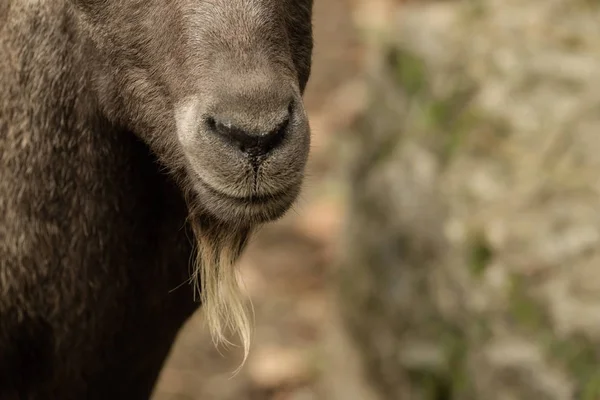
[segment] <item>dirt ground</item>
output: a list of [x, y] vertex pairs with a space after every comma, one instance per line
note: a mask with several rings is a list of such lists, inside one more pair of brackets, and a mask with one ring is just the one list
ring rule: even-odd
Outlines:
[[352, 22], [350, 0], [324, 0], [315, 2], [315, 42], [313, 72], [305, 97], [313, 131], [312, 150], [304, 191], [294, 209], [282, 220], [264, 227], [255, 238], [241, 261], [240, 266], [255, 312], [255, 331], [249, 359], [239, 375], [231, 376], [242, 360], [237, 348], [214, 348], [199, 312], [194, 316], [180, 334], [159, 380], [153, 400], [207, 399], [212, 400], [275, 400], [350, 399], [363, 400], [369, 398], [350, 362], [350, 350], [344, 346], [344, 339], [336, 321], [329, 280], [335, 264], [335, 246], [342, 208], [339, 184], [332, 161], [332, 137], [340, 134], [360, 109], [364, 98], [361, 82], [361, 49]]

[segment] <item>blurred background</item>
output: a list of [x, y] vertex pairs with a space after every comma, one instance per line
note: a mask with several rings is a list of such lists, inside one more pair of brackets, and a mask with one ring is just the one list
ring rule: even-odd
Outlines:
[[315, 42], [313, 72], [305, 98], [313, 133], [312, 153], [303, 196], [283, 220], [265, 226], [252, 242], [239, 265], [255, 311], [255, 333], [249, 360], [238, 375], [231, 376], [242, 360], [239, 348], [214, 348], [199, 311], [180, 334], [156, 387], [153, 400], [425, 400], [600, 399], [600, 3], [596, 0], [470, 0], [425, 1], [373, 0], [315, 0]]

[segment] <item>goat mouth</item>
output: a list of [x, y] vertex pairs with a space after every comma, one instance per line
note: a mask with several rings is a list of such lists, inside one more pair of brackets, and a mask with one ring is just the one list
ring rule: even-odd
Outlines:
[[254, 205], [263, 205], [278, 201], [282, 198], [286, 197], [287, 193], [285, 190], [279, 191], [271, 194], [265, 195], [236, 196], [233, 196], [220, 191], [206, 184], [206, 189], [212, 193], [213, 195], [221, 197], [233, 202], [237, 203], [241, 206]]
[[300, 188], [291, 187], [266, 195], [234, 196], [223, 192], [202, 181], [199, 181], [201, 192], [205, 195], [206, 199], [204, 207], [216, 217], [227, 222], [234, 222], [244, 224], [255, 224], [267, 222], [277, 219], [283, 216], [291, 206], [298, 194]]

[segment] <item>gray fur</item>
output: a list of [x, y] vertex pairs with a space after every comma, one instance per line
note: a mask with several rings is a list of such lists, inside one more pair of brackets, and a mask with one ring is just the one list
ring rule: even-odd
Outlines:
[[[190, 261], [198, 244], [205, 257], [217, 257], [222, 248], [237, 257], [255, 225], [280, 217], [295, 199], [300, 187], [309, 146], [309, 130], [301, 98], [310, 73], [312, 47], [311, 0], [1, 0], [0, 5], [0, 399], [147, 399], [178, 330], [196, 307], [189, 285], [173, 290], [189, 279]], [[214, 136], [206, 122], [210, 116], [258, 136], [273, 129], [291, 100], [294, 106], [283, 142], [260, 162]]]

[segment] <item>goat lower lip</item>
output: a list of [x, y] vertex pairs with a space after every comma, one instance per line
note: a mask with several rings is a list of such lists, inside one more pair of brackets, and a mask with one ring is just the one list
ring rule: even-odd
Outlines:
[[297, 195], [297, 191], [293, 186], [269, 195], [255, 196], [242, 196], [236, 197], [223, 192], [199, 180], [198, 183], [199, 189], [204, 192], [206, 203], [205, 202], [206, 211], [213, 214], [216, 217], [229, 223], [242, 224], [259, 224], [274, 220], [284, 215]]
[[286, 197], [286, 191], [281, 191], [267, 195], [255, 195], [239, 197], [230, 195], [216, 189], [205, 183], [202, 185], [212, 194], [219, 197], [224, 198], [241, 205], [249, 205], [247, 204], [259, 205], [271, 203], [279, 200]]

